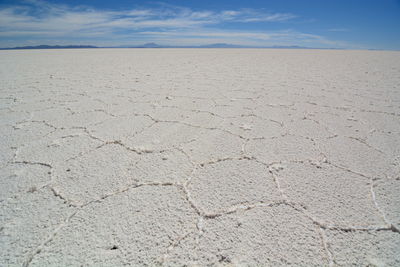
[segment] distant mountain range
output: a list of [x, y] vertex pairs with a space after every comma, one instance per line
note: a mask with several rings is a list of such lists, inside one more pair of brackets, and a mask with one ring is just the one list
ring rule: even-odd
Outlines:
[[211, 44], [194, 46], [177, 46], [161, 45], [154, 43], [146, 43], [146, 44], [134, 46], [127, 46], [101, 47], [90, 45], [47, 45], [29, 46], [25, 46], [5, 48], [0, 48], [0, 50], [14, 50], [37, 49], [82, 49], [103, 48], [262, 48], [285, 49], [339, 49], [337, 48], [316, 48], [297, 46], [248, 46], [220, 43]]
[[147, 43], [142, 45], [136, 46], [124, 46], [127, 48], [248, 48], [251, 46], [232, 45], [234, 44], [219, 43], [203, 45], [193, 46], [179, 46], [161, 45], [154, 43]]
[[59, 45], [40, 45], [36, 46], [24, 46], [18, 47], [4, 48], [0, 48], [0, 50], [15, 50], [32, 49], [70, 49], [89, 48], [98, 48], [98, 47], [90, 45], [67, 45], [63, 46]]

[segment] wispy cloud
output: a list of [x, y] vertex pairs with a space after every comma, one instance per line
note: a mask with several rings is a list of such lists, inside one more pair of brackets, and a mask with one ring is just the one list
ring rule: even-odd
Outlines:
[[330, 28], [332, 29], [328, 29], [328, 31], [333, 32], [348, 32], [351, 30], [347, 28]]
[[43, 1], [31, 0], [29, 5], [21, 5], [6, 7], [0, 10], [0, 28], [2, 31], [11, 30], [15, 31], [22, 30], [26, 31], [30, 30], [57, 31], [74, 31], [100, 28], [107, 28], [116, 29], [120, 28], [133, 29], [139, 29], [156, 27], [177, 28], [186, 28], [200, 25], [217, 24], [228, 21], [235, 22], [271, 21], [269, 22], [285, 21], [296, 17], [292, 14], [270, 13], [263, 13], [251, 9], [235, 10], [224, 10], [219, 12], [209, 11], [193, 11], [188, 8], [175, 7], [147, 9], [135, 9], [120, 11], [97, 10], [87, 7], [82, 6], [73, 8], [65, 5], [60, 5], [50, 4]]
[[297, 15], [289, 13], [274, 13], [261, 10], [249, 9], [227, 10], [193, 10], [189, 8], [166, 5], [162, 5], [144, 8], [135, 8], [128, 10], [100, 10], [85, 6], [72, 6], [50, 3], [40, 0], [27, 0], [16, 5], [8, 6], [0, 6], [0, 44], [10, 44], [13, 39], [38, 40], [36, 41], [63, 40], [67, 43], [79, 41], [94, 44], [103, 45], [135, 44], [142, 42], [156, 41], [171, 44], [192, 44], [206, 42], [229, 42], [237, 44], [268, 45], [277, 44], [295, 44], [300, 45], [306, 43], [318, 42], [322, 44], [329, 42], [322, 37], [289, 30], [284, 30], [271, 32], [255, 31], [239, 31], [227, 30], [220, 25], [233, 24], [239, 24], [248, 25], [254, 23], [279, 24], [295, 20]]

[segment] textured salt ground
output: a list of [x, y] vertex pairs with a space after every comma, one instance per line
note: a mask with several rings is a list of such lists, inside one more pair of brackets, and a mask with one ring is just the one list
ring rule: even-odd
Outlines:
[[400, 53], [375, 51], [188, 49], [98, 49], [78, 50], [0, 51], [0, 66], [0, 266], [97, 266], [146, 265], [181, 266], [185, 265], [272, 266], [400, 266], [400, 234]]

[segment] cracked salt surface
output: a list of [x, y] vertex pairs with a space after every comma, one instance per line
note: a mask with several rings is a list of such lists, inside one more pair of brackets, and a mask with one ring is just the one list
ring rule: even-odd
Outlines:
[[189, 50], [185, 49], [157, 50], [96, 49], [82, 50], [1, 51], [0, 56], [5, 64], [0, 65], [0, 149], [0, 266], [94, 266], [149, 265], [177, 266], [188, 265], [253, 265], [347, 266], [351, 265], [400, 266], [400, 234], [400, 108], [400, 54], [396, 52], [368, 51], [266, 50]]

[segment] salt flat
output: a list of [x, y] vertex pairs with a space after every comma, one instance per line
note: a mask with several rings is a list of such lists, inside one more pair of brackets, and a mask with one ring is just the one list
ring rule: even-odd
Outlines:
[[234, 49], [83, 49], [79, 50], [46, 50], [0, 51], [0, 148], [0, 266], [127, 266], [158, 265], [172, 266], [193, 265], [274, 266], [287, 265], [310, 266], [400, 266], [400, 52], [362, 51]]

